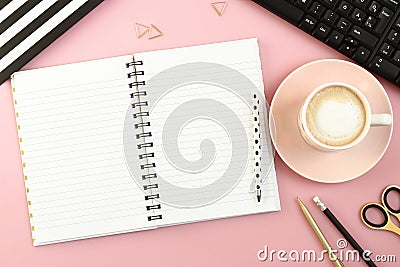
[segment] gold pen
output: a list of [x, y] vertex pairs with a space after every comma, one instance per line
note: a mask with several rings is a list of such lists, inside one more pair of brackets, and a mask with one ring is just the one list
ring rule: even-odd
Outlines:
[[337, 256], [329, 244], [327, 240], [320, 229], [309, 211], [303, 203], [299, 197], [297, 197], [297, 200], [301, 209], [310, 225], [322, 244], [325, 249], [328, 253], [330, 259], [334, 265], [334, 266], [339, 267], [344, 267], [343, 263], [342, 262]]

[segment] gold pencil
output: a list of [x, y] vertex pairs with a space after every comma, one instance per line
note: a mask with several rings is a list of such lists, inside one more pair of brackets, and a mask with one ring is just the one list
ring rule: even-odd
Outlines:
[[330, 259], [334, 265], [336, 267], [344, 267], [343, 263], [342, 262], [337, 256], [329, 244], [327, 240], [320, 229], [309, 211], [299, 197], [297, 197], [297, 200], [301, 209], [305, 216], [308, 222], [319, 239], [321, 243], [325, 249], [328, 253]]

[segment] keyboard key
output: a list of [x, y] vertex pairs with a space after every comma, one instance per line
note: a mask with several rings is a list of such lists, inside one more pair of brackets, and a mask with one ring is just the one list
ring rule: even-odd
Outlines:
[[355, 4], [362, 9], [365, 10], [370, 1], [371, 0], [355, 0]]
[[384, 5], [388, 7], [392, 10], [395, 11], [399, 6], [399, 1], [397, 0], [383, 0]]
[[353, 26], [350, 31], [349, 35], [359, 41], [360, 43], [368, 48], [374, 48], [378, 41], [378, 38], [371, 34], [365, 30], [358, 26]]
[[327, 11], [323, 17], [324, 22], [327, 22], [325, 23], [331, 26], [333, 26], [338, 17], [338, 15], [331, 10], [327, 10]]
[[352, 5], [345, 1], [343, 1], [339, 4], [338, 8], [338, 12], [344, 16], [346, 17], [349, 16], [350, 13], [352, 9]]
[[350, 18], [356, 23], [358, 23], [360, 25], [362, 24], [365, 19], [366, 19], [367, 15], [366, 13], [357, 8], [356, 8], [352, 14]]
[[389, 9], [385, 7], [384, 7], [380, 13], [379, 18], [389, 20], [392, 18], [393, 14], [393, 12]]
[[396, 51], [393, 57], [393, 59], [392, 59], [395, 64], [399, 66], [400, 64], [400, 51]]
[[381, 6], [377, 1], [373, 1], [369, 8], [368, 9], [373, 15], [377, 15], [381, 7]]
[[348, 44], [342, 44], [339, 49], [339, 51], [346, 55], [346, 56], [351, 57], [356, 49], [355, 47]]
[[311, 6], [309, 10], [309, 13], [314, 17], [319, 18], [317, 19], [321, 18], [322, 15], [325, 10], [325, 8], [322, 4], [315, 2], [311, 5]]
[[303, 16], [304, 16], [304, 12], [298, 8], [294, 6], [288, 2], [284, 1], [257, 1], [257, 3], [269, 10], [275, 14], [281, 17], [287, 21], [297, 26], [300, 22]]
[[344, 42], [350, 45], [354, 46], [358, 46], [359, 44], [359, 42], [353, 38], [351, 37], [345, 37]]
[[353, 59], [361, 64], [365, 64], [366, 63], [369, 56], [371, 52], [366, 48], [362, 46], [359, 46], [356, 50], [353, 56]]
[[307, 14], [300, 24], [299, 27], [305, 31], [309, 33], [313, 33], [312, 32], [316, 25], [317, 21], [318, 20], [308, 15]]
[[[307, 10], [312, 1], [310, 0], [297, 0], [295, 3], [296, 6], [305, 11]], [[282, 2], [280, 1], [274, 1], [277, 2]]]
[[394, 51], [395, 50], [394, 47], [386, 43], [384, 43], [379, 50], [378, 53], [387, 58], [389, 58]]
[[323, 0], [323, 3], [329, 7], [330, 9], [334, 9], [334, 8], [338, 2], [338, 0]]
[[330, 31], [330, 27], [322, 23], [319, 23], [315, 30], [313, 35], [318, 39], [322, 41], [325, 41], [328, 36]]
[[388, 33], [387, 39], [389, 42], [395, 46], [399, 46], [398, 45], [400, 41], [400, 35], [396, 30], [392, 29], [391, 31], [390, 29], [389, 35]]
[[385, 6], [380, 13], [378, 17], [379, 19], [379, 21], [376, 26], [373, 32], [378, 35], [381, 35], [387, 27], [393, 15], [393, 12], [387, 8]]
[[372, 31], [372, 30], [375, 26], [376, 22], [376, 19], [371, 16], [369, 16], [364, 24], [364, 26], [367, 30]]
[[351, 26], [352, 25], [351, 22], [344, 18], [340, 18], [340, 19], [337, 24], [336, 27], [338, 30], [344, 33], [347, 33]]
[[398, 18], [394, 24], [393, 25], [396, 29], [400, 30], [400, 17], [398, 17]]
[[395, 80], [395, 79], [398, 75], [400, 71], [400, 69], [388, 61], [384, 59], [380, 56], [375, 56], [373, 60], [371, 62], [369, 66], [372, 70], [376, 72], [380, 75], [390, 80]]
[[334, 30], [329, 36], [327, 40], [327, 44], [336, 49], [339, 47], [344, 38], [344, 35]]

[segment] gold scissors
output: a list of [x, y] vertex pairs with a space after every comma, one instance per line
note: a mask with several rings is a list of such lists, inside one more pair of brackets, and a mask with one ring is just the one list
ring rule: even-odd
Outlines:
[[[391, 185], [386, 187], [382, 193], [382, 204], [373, 202], [364, 205], [361, 210], [361, 217], [364, 224], [370, 228], [380, 230], [385, 230], [393, 232], [400, 235], [400, 228], [394, 224], [390, 217], [389, 213], [396, 217], [400, 222], [400, 207], [396, 208], [391, 207], [388, 201], [388, 197], [389, 193], [393, 191], [398, 193], [400, 199], [400, 187], [396, 185]], [[384, 217], [384, 221], [380, 224], [371, 222], [367, 217], [367, 210], [372, 208], [377, 209], [382, 213]]]

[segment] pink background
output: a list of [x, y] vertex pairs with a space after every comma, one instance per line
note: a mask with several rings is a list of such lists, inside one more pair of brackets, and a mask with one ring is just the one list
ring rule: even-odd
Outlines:
[[[395, 116], [393, 138], [385, 156], [370, 172], [355, 180], [339, 184], [322, 184], [302, 178], [290, 169], [277, 156], [276, 165], [282, 210], [278, 212], [169, 227], [162, 229], [97, 238], [38, 247], [32, 246], [14, 112], [10, 82], [5, 82], [0, 88], [0, 266], [217, 266], [278, 266], [282, 265], [315, 266], [332, 266], [330, 262], [316, 263], [284, 263], [277, 260], [261, 262], [257, 259], [257, 252], [267, 245], [270, 250], [322, 250], [321, 246], [298, 208], [295, 197], [301, 196], [335, 249], [340, 236], [310, 199], [317, 193], [330, 207], [364, 248], [368, 248], [376, 254], [391, 254], [397, 256], [397, 263], [378, 263], [377, 266], [398, 266], [400, 260], [398, 236], [388, 232], [371, 230], [362, 224], [359, 214], [361, 206], [368, 201], [378, 201], [383, 188], [389, 184], [399, 183], [398, 175], [400, 168], [398, 158], [400, 143], [398, 121], [400, 98], [400, 89], [378, 77], [386, 89], [393, 106]], [[280, 82], [293, 70], [304, 63], [323, 58], [344, 58], [343, 56], [315, 40], [248, 0], [230, 0], [223, 16], [219, 17], [211, 7], [211, 0], [182, 0], [156, 1], [107, 0], [23, 68], [28, 69], [121, 55], [137, 52], [254, 37], [259, 40], [266, 95], [269, 103]], [[151, 40], [144, 38], [136, 39], [134, 22], [148, 25], [152, 23], [164, 32], [164, 36]], [[346, 266], [367, 266], [362, 263], [347, 263]]]

